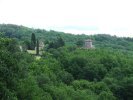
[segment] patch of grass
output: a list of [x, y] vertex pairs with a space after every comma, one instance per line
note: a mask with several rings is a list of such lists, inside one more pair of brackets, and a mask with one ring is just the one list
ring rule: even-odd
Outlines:
[[28, 53], [34, 55], [37, 61], [38, 60], [41, 58], [41, 56], [37, 55], [36, 56], [36, 51], [34, 50], [27, 50]]
[[37, 61], [38, 60], [42, 57], [40, 56], [35, 56]]
[[36, 53], [36, 51], [34, 50], [27, 50], [28, 53], [33, 54], [35, 55]]

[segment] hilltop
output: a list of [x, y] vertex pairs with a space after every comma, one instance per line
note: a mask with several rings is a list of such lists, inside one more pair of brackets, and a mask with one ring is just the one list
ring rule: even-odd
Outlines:
[[39, 29], [29, 28], [24, 26], [20, 26], [11, 24], [0, 24], [0, 32], [1, 32], [5, 33], [5, 36], [8, 37], [17, 39], [19, 41], [25, 41], [30, 40], [30, 38], [32, 33], [35, 33], [37, 38], [40, 40], [44, 40], [45, 42], [52, 41], [56, 40], [58, 36], [61, 36], [65, 42], [66, 44], [66, 45], [70, 46], [74, 46], [81, 43], [81, 45], [84, 41], [84, 40], [88, 39], [92, 39], [93, 40], [93, 44], [94, 44], [96, 48], [103, 48], [114, 49], [126, 51], [132, 51], [133, 49], [133, 38], [121, 37], [113, 36], [106, 34], [89, 35], [81, 34], [83, 35], [74, 35], [69, 33], [59, 32], [52, 30], [48, 31], [43, 29]]

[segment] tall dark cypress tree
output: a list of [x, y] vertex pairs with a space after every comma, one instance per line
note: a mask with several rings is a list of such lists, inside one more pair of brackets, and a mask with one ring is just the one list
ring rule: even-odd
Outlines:
[[39, 40], [37, 38], [36, 49], [36, 55], [39, 55]]
[[31, 49], [34, 50], [36, 45], [36, 37], [34, 33], [32, 33], [31, 38]]

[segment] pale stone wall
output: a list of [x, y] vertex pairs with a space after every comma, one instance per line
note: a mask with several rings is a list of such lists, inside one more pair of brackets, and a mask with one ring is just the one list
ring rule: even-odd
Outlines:
[[91, 39], [87, 39], [89, 40], [85, 40], [85, 48], [89, 48], [87, 49], [92, 48], [93, 48], [92, 41]]
[[39, 50], [42, 50], [44, 47], [44, 43], [41, 41], [39, 44]]

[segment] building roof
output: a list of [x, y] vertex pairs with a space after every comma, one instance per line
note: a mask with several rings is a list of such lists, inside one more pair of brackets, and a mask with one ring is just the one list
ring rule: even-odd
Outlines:
[[92, 42], [92, 40], [91, 39], [87, 39], [87, 40], [84, 41], [86, 42]]

